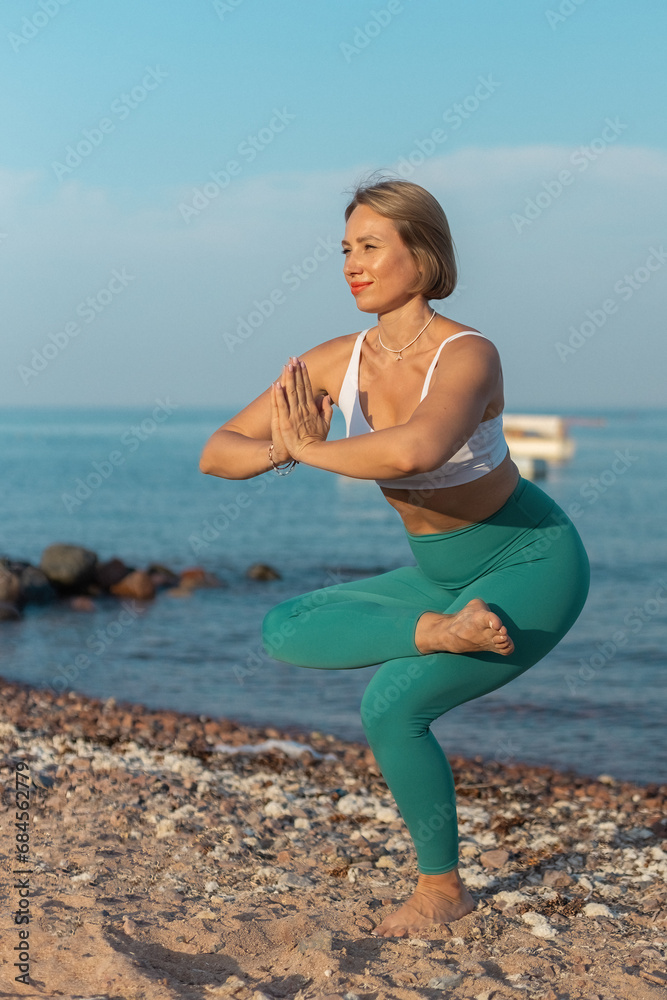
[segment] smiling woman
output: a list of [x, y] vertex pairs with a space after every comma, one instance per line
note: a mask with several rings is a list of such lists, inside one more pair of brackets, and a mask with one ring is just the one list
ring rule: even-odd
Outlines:
[[[263, 648], [277, 659], [315, 669], [354, 669], [380, 664], [362, 698], [361, 715], [367, 739], [413, 840], [420, 874], [415, 894], [375, 929], [377, 936], [401, 936], [462, 917], [476, 905], [458, 874], [458, 837], [454, 781], [449, 763], [429, 725], [454, 707], [503, 686], [543, 658], [567, 633], [583, 609], [589, 586], [589, 562], [574, 524], [547, 494], [519, 476], [502, 433], [503, 375], [498, 350], [483, 334], [432, 310], [428, 300], [448, 297], [457, 285], [454, 248], [444, 210], [428, 191], [406, 180], [379, 180], [358, 187], [345, 212], [344, 275], [360, 311], [377, 315], [376, 326], [321, 343], [284, 365], [278, 381], [210, 436], [199, 461], [202, 472], [231, 479], [249, 478], [273, 470], [285, 476], [301, 463], [354, 478], [374, 479], [401, 518], [417, 565], [295, 596], [270, 609], [262, 625]], [[333, 403], [346, 415], [346, 438], [328, 441]]]

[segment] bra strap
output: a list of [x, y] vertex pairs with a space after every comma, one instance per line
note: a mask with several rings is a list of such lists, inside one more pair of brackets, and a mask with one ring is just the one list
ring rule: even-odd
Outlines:
[[485, 336], [473, 330], [467, 330], [465, 331], [461, 331], [445, 339], [439, 347], [432, 361], [426, 376], [420, 399], [420, 403], [424, 399], [427, 394], [431, 378], [439, 357], [442, 348], [450, 341], [458, 337], [470, 334], [483, 337]]

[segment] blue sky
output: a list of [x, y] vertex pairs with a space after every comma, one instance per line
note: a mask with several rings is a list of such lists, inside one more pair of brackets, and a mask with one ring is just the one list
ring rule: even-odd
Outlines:
[[667, 240], [664, 45], [667, 11], [657, 0], [632, 6], [619, 0], [528, 2], [382, 0], [375, 4], [250, 0], [84, 4], [82, 0], [3, 3], [0, 13], [0, 119], [0, 227], [5, 355], [0, 387], [3, 405], [144, 405], [166, 395], [181, 404], [240, 408], [266, 388], [288, 355], [373, 324], [375, 317], [358, 312], [342, 278], [343, 211], [350, 187], [373, 169], [396, 171], [434, 192], [448, 215], [460, 260], [460, 287], [451, 299], [432, 302], [440, 313], [481, 330], [498, 345], [503, 362], [508, 410], [664, 405], [664, 328]]

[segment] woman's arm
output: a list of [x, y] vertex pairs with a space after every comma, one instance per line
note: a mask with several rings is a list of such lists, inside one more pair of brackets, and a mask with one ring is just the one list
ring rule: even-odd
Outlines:
[[426, 396], [405, 424], [336, 441], [319, 440], [298, 429], [298, 398], [304, 396], [308, 375], [298, 371], [282, 374], [285, 390], [275, 389], [281, 414], [281, 428], [291, 454], [304, 464], [360, 479], [396, 479], [436, 469], [453, 456], [474, 433], [498, 387], [501, 371], [498, 351], [489, 340], [469, 337], [460, 339], [445, 347], [436, 367]]
[[[271, 407], [271, 386], [210, 435], [202, 450], [198, 466], [202, 473], [232, 480], [250, 479], [272, 469], [268, 456], [268, 447], [272, 442]], [[312, 380], [318, 394], [315, 398], [321, 400], [327, 392], [326, 380], [331, 377], [331, 370], [340, 367], [339, 354], [349, 349], [344, 342], [350, 338], [339, 337], [308, 350], [301, 356], [307, 359], [312, 373]], [[290, 456], [274, 451], [275, 462], [279, 462]]]

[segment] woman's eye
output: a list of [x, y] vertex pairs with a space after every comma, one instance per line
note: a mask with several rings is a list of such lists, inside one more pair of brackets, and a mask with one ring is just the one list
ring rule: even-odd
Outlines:
[[342, 249], [341, 252], [344, 256], [345, 255], [350, 251], [347, 249]]

